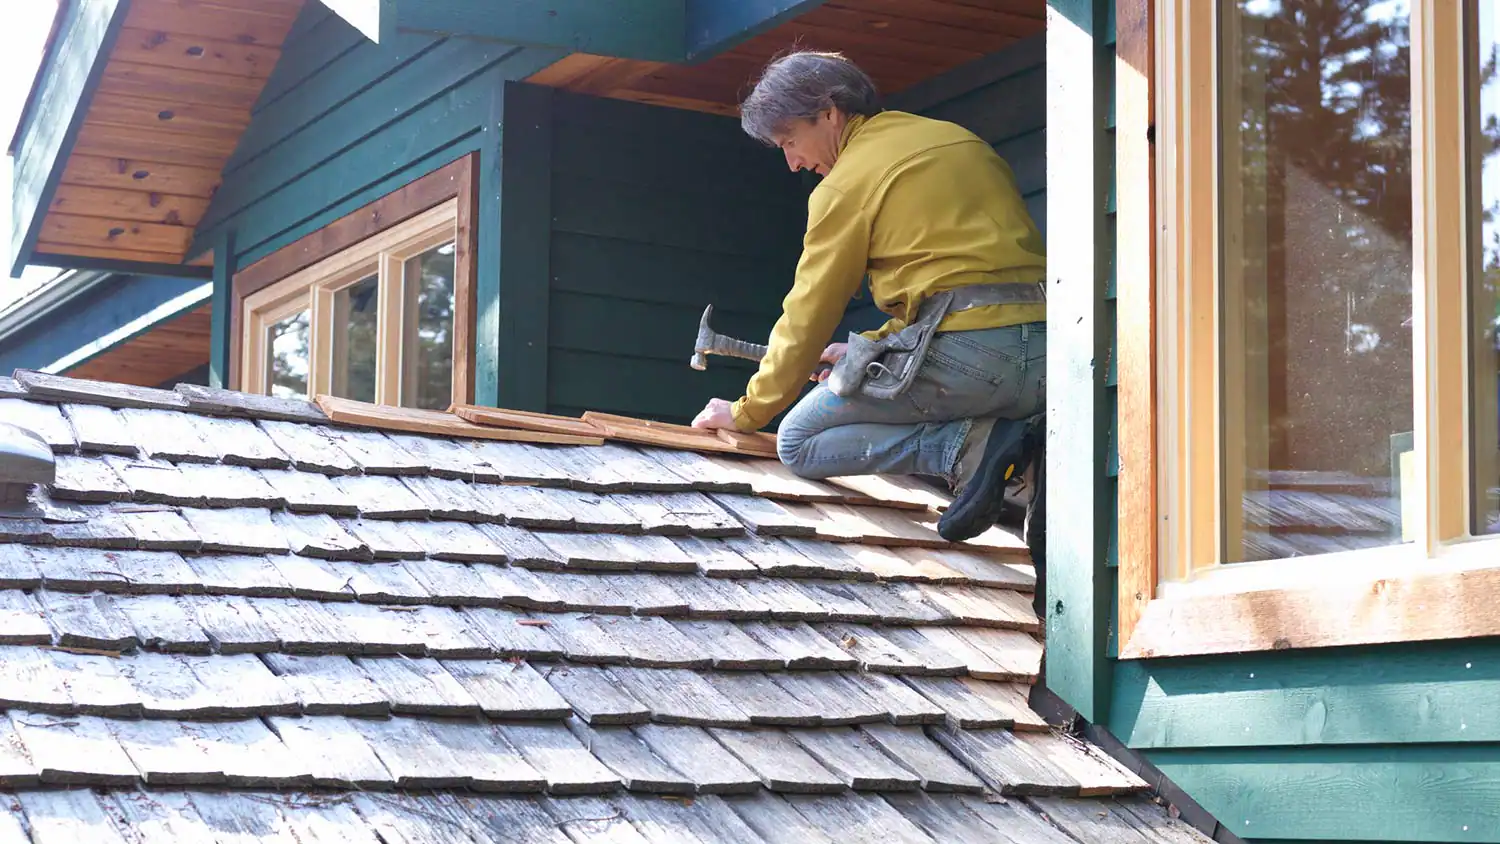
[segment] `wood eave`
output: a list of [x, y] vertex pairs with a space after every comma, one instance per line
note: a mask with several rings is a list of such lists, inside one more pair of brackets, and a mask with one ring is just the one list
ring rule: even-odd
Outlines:
[[[280, 50], [305, 0], [258, 0], [252, 7], [226, 0], [122, 0], [123, 15], [104, 44], [107, 57], [78, 96], [81, 116], [46, 173], [47, 187], [40, 190], [33, 219], [17, 252], [16, 265], [92, 266], [124, 271], [203, 264], [205, 255], [188, 262], [193, 234], [221, 180], [221, 172], [250, 121], [252, 109], [280, 56]], [[42, 88], [55, 68], [45, 63], [36, 86]], [[28, 137], [23, 129], [16, 144], [22, 156]]]

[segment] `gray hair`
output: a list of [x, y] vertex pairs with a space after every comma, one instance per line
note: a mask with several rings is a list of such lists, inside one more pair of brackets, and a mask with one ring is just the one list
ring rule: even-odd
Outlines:
[[859, 115], [872, 116], [880, 111], [879, 97], [873, 82], [867, 74], [841, 54], [829, 52], [796, 51], [776, 59], [766, 66], [754, 89], [741, 105], [741, 125], [747, 134], [768, 145], [775, 145], [774, 137], [797, 119], [812, 119], [825, 110], [834, 108], [850, 116]]

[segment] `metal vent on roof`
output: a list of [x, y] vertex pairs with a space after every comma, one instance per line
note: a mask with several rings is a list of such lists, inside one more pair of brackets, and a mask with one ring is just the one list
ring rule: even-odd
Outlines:
[[52, 452], [43, 439], [32, 431], [7, 422], [0, 422], [0, 518], [45, 518], [48, 514], [31, 499], [31, 493], [37, 484], [51, 484], [55, 478], [55, 465]]

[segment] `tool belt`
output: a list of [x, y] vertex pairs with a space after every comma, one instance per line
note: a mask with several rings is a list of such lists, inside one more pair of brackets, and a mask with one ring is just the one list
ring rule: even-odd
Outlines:
[[1046, 303], [1045, 282], [1030, 283], [996, 283], [964, 286], [936, 294], [924, 301], [918, 310], [917, 318], [904, 328], [878, 340], [870, 340], [857, 333], [849, 334], [847, 352], [833, 368], [826, 383], [834, 394], [848, 399], [858, 391], [871, 398], [893, 399], [905, 393], [914, 380], [939, 325], [947, 315], [975, 308], [1004, 304], [1029, 304]]

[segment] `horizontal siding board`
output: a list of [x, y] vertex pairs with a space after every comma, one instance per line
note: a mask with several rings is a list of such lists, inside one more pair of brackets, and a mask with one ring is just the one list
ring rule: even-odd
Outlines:
[[[690, 305], [671, 306], [611, 297], [574, 294], [553, 289], [549, 307], [551, 348], [607, 354], [628, 350], [631, 356], [666, 361], [685, 367], [692, 353], [702, 308]], [[764, 341], [775, 318], [762, 314], [749, 314], [716, 307], [713, 322], [715, 329], [732, 336]], [[713, 357], [709, 364], [711, 369], [724, 365], [740, 365], [749, 373], [751, 365], [731, 358]]]
[[992, 144], [1038, 129], [1045, 125], [1046, 73], [1044, 68], [1036, 67], [995, 84], [933, 107], [924, 112], [927, 116], [959, 123]]
[[[487, 112], [490, 81], [483, 72], [522, 51], [510, 45], [446, 42], [424, 54], [387, 79], [387, 83], [365, 90], [319, 120], [291, 131], [273, 155], [263, 156], [233, 173], [216, 194], [199, 232], [211, 231], [226, 219], [243, 212], [271, 192], [299, 180], [324, 163], [359, 156], [358, 149], [373, 138], [416, 125], [424, 126], [408, 143], [428, 146], [428, 150], [414, 150], [404, 158], [409, 161], [454, 138], [460, 131], [445, 128], [454, 122], [476, 124]], [[437, 138], [422, 137], [429, 131], [440, 132]]]
[[277, 101], [347, 53], [367, 43], [363, 35], [317, 2], [306, 4], [281, 50], [282, 55], [260, 94], [253, 112], [259, 112]]
[[42, 369], [134, 321], [160, 307], [201, 287], [204, 280], [140, 275], [123, 275], [110, 278], [89, 291], [83, 301], [75, 301], [0, 339], [0, 371], [9, 373], [18, 368]]
[[1015, 176], [1017, 188], [1024, 196], [1044, 192], [1046, 188], [1045, 160], [1046, 138], [1045, 128], [1039, 128], [994, 144], [995, 151], [1011, 166]]
[[1500, 741], [1500, 640], [1468, 640], [1459, 642], [1306, 652], [1277, 652], [1223, 657], [1170, 660], [1130, 660], [1119, 663], [1110, 730], [1129, 746], [1140, 749], [1249, 747], [1271, 745], [1301, 745], [1465, 743]]
[[1496, 807], [1500, 805], [1500, 745], [1483, 744], [1412, 747], [1320, 747], [1161, 751], [1146, 754], [1150, 762], [1232, 832], [1250, 841], [1265, 838], [1326, 842], [1354, 840], [1500, 842], [1500, 827]]
[[887, 103], [890, 108], [915, 112], [921, 112], [937, 104], [951, 100], [998, 81], [1033, 68], [1045, 65], [1045, 36], [1033, 36], [1005, 49], [974, 60], [933, 79], [927, 80], [889, 97]]

